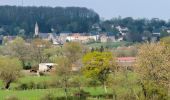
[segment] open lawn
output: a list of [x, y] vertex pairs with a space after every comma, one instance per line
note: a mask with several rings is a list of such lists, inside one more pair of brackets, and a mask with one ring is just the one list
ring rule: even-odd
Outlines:
[[120, 41], [122, 42], [114, 42], [100, 43], [93, 43], [87, 44], [87, 46], [95, 48], [100, 48], [101, 46], [111, 48], [115, 48], [121, 46], [133, 45], [132, 44], [131, 42]]

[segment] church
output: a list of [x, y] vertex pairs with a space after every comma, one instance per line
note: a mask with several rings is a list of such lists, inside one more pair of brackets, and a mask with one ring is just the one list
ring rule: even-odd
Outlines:
[[34, 37], [37, 37], [44, 40], [51, 41], [53, 41], [51, 42], [55, 45], [58, 45], [59, 44], [56, 39], [56, 34], [54, 33], [42, 33], [39, 31], [39, 27], [37, 21], [35, 25], [35, 30]]

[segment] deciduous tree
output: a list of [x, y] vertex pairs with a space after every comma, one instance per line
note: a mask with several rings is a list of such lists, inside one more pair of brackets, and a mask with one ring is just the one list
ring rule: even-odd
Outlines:
[[[151, 98], [153, 99], [155, 95], [159, 96], [154, 100], [160, 100], [160, 98], [165, 99], [166, 96], [164, 95], [167, 95], [167, 92], [165, 92], [166, 91], [168, 91], [170, 79], [169, 81], [170, 74], [169, 71], [170, 73], [170, 51], [165, 47], [167, 46], [162, 45], [159, 43], [153, 43], [149, 44], [145, 44], [140, 47], [137, 59], [137, 65], [136, 69], [138, 73], [141, 77], [141, 83], [145, 97], [151, 99]], [[163, 92], [161, 89], [162, 88], [164, 88], [164, 94], [160, 93]], [[156, 87], [158, 88], [154, 88], [154, 86]], [[153, 85], [154, 84], [156, 85]]]
[[116, 62], [115, 58], [111, 52], [92, 52], [87, 54], [83, 57], [83, 61], [84, 67], [83, 65], [83, 70], [82, 70], [84, 75], [88, 78], [96, 79], [100, 81], [104, 87], [106, 93], [107, 91], [106, 84], [105, 84], [107, 80], [108, 76], [110, 73], [115, 71]]
[[5, 89], [7, 89], [11, 86], [9, 85], [16, 80], [17, 80], [17, 79], [20, 75], [20, 71], [22, 67], [21, 68], [21, 63], [17, 58], [13, 58], [4, 56], [1, 56], [0, 59], [0, 79], [4, 82], [5, 86]]
[[10, 50], [11, 56], [13, 56], [19, 58], [19, 59], [22, 63], [24, 67], [25, 63], [25, 62], [31, 59], [30, 56], [29, 51], [30, 53], [30, 46], [31, 45], [27, 44], [26, 43], [21, 37], [17, 37], [13, 42], [8, 45]]

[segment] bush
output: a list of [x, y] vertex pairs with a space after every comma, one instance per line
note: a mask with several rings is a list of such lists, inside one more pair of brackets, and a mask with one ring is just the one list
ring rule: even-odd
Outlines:
[[40, 77], [41, 76], [45, 76], [46, 74], [43, 72], [39, 72]]
[[28, 89], [28, 85], [25, 83], [23, 83], [19, 85], [18, 89], [24, 90]]
[[47, 93], [44, 97], [43, 96], [41, 100], [56, 100], [54, 95], [51, 93]]
[[31, 67], [31, 63], [26, 63], [25, 65], [24, 63], [23, 69], [27, 70], [30, 69], [31, 69], [32, 65]]
[[45, 81], [43, 82], [39, 82], [41, 83], [36, 84], [37, 89], [47, 89], [49, 87], [47, 82]]
[[68, 96], [67, 99], [65, 98], [67, 97], [56, 97], [55, 100], [81, 100], [86, 100], [86, 98], [80, 98], [76, 96]]
[[20, 83], [20, 84], [16, 89], [22, 90], [33, 89], [46, 89], [50, 87], [50, 83], [49, 85], [48, 82], [45, 81], [43, 82], [36, 83], [32, 81], [31, 82], [25, 83]]
[[[106, 93], [106, 94], [98, 94], [98, 95], [88, 95], [88, 97], [91, 97], [91, 98], [102, 98], [102, 99], [109, 99], [109, 100], [115, 98], [115, 95], [114, 94]], [[118, 99], [118, 100], [124, 100], [124, 99]], [[127, 100], [125, 99], [125, 100]]]
[[18, 97], [17, 97], [13, 95], [12, 96], [8, 96], [4, 99], [7, 100], [19, 100]]
[[48, 85], [50, 86], [48, 87], [57, 88], [62, 88], [62, 82], [59, 80], [53, 80], [51, 81], [50, 81]]
[[[88, 92], [86, 92], [82, 90], [81, 90], [73, 95], [76, 97], [77, 97], [82, 100], [85, 100], [86, 96], [87, 97], [91, 94]], [[83, 98], [84, 98], [84, 99], [83, 99]]]

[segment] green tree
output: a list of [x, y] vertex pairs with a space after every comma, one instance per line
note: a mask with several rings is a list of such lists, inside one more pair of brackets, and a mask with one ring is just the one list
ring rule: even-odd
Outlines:
[[10, 51], [12, 55], [10, 55], [18, 58], [20, 58], [18, 59], [22, 62], [23, 66], [25, 66], [25, 62], [31, 59], [29, 54], [30, 50], [29, 47], [30, 49], [30, 45], [27, 45], [25, 41], [20, 37], [17, 37], [13, 42], [8, 45], [10, 49]]
[[91, 78], [95, 80], [99, 80], [102, 84], [106, 93], [107, 93], [106, 82], [108, 78], [108, 76], [110, 73], [115, 71], [116, 62], [115, 58], [111, 52], [93, 52], [86, 54], [83, 58], [83, 63], [84, 65], [82, 70], [84, 75], [88, 78]]
[[5, 86], [5, 89], [9, 89], [11, 83], [17, 80], [17, 79], [20, 75], [20, 71], [22, 67], [21, 68], [21, 63], [17, 58], [13, 58], [4, 56], [1, 56], [0, 59], [0, 79], [4, 82]]
[[[67, 100], [68, 92], [68, 83], [69, 83], [68, 81], [72, 75], [72, 67], [80, 67], [80, 66], [76, 64], [81, 57], [83, 52], [82, 45], [80, 43], [76, 42], [68, 42], [67, 44], [66, 42], [62, 48], [63, 52], [57, 57], [56, 58], [56, 62], [58, 65], [56, 67], [56, 72], [59, 77], [61, 77], [61, 81], [62, 81], [65, 92], [66, 98]], [[74, 66], [75, 65], [77, 66]]]
[[71, 65], [70, 60], [66, 57], [58, 57], [56, 60], [57, 65], [56, 68], [56, 73], [60, 78], [60, 79], [63, 84], [62, 85], [64, 89], [65, 93], [66, 99], [67, 100], [68, 94], [68, 82], [70, 75], [72, 66]]
[[145, 44], [140, 47], [137, 58], [137, 67], [135, 67], [138, 74], [140, 75], [141, 79], [141, 84], [145, 98], [148, 99], [161, 100], [165, 100], [168, 98], [166, 98], [168, 94], [169, 85], [170, 79], [169, 80], [170, 75], [169, 70], [170, 72], [170, 54], [169, 50], [166, 46], [159, 43], [153, 43], [151, 44]]
[[47, 59], [45, 59], [49, 57], [45, 57], [48, 56], [48, 54], [46, 55], [45, 52], [47, 51], [43, 51], [49, 49], [51, 46], [50, 42], [48, 41], [37, 38], [35, 39], [31, 42], [31, 52], [30, 52], [32, 60], [39, 64], [39, 63], [46, 62]]
[[83, 47], [80, 43], [76, 42], [67, 42], [69, 43], [65, 43], [63, 47], [64, 52], [63, 50], [64, 57], [65, 56], [69, 58], [71, 63], [73, 63], [77, 61], [77, 60], [81, 58], [83, 49]]
[[170, 36], [162, 38], [161, 37], [160, 43], [168, 47], [170, 47]]

